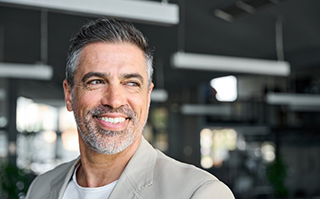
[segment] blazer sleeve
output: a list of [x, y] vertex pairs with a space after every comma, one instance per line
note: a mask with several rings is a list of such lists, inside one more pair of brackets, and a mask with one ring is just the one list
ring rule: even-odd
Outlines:
[[191, 199], [235, 199], [235, 198], [230, 189], [224, 184], [220, 181], [216, 180], [212, 180], [205, 183], [196, 190], [192, 196]]

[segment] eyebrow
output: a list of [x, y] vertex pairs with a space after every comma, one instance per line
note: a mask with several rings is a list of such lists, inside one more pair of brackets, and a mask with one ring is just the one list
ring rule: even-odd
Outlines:
[[92, 77], [98, 77], [105, 78], [107, 75], [105, 73], [95, 72], [89, 72], [82, 77], [82, 82], [84, 82], [88, 79]]
[[140, 80], [143, 85], [144, 80], [143, 82], [143, 79], [142, 75], [138, 74], [140, 73], [129, 73], [127, 74], [123, 74], [122, 77], [123, 78], [125, 79], [136, 78]]

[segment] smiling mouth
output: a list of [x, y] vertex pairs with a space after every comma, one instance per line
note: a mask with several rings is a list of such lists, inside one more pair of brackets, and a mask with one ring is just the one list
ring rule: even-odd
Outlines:
[[104, 121], [112, 124], [116, 124], [121, 123], [128, 119], [130, 119], [130, 117], [124, 118], [126, 117], [114, 117], [116, 118], [112, 117], [103, 117], [97, 116], [97, 118]]

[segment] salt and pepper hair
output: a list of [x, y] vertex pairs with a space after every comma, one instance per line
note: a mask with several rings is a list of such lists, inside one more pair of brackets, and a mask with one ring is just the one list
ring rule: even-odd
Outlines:
[[69, 49], [67, 60], [66, 71], [66, 78], [69, 85], [73, 88], [74, 84], [74, 74], [78, 64], [79, 59], [79, 55], [82, 49], [89, 44], [101, 42], [110, 43], [124, 43], [126, 42], [134, 45], [141, 49], [145, 56], [146, 60], [148, 80], [149, 86], [151, 85], [153, 72], [153, 54], [151, 49], [150, 49], [146, 39], [141, 32], [130, 23], [129, 21], [103, 18], [100, 18], [94, 21], [91, 21], [80, 28], [79, 32], [71, 39], [71, 43]]

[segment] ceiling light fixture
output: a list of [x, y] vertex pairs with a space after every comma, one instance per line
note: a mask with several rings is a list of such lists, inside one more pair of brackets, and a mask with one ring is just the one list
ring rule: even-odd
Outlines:
[[244, 73], [264, 75], [287, 76], [290, 74], [290, 66], [288, 62], [282, 61], [269, 60], [257, 59], [246, 58], [223, 56], [211, 55], [190, 53], [180, 52], [175, 52], [172, 57], [172, 64], [174, 68], [189, 69], [199, 70], [218, 71], [225, 72]]
[[39, 64], [37, 65], [28, 64], [8, 63], [0, 63], [0, 77], [7, 78], [15, 78], [28, 79], [49, 80], [52, 78], [53, 74], [53, 70], [51, 66]]
[[182, 114], [187, 115], [213, 115], [228, 116], [232, 115], [232, 106], [229, 104], [210, 105], [202, 104], [182, 104], [180, 109]]
[[267, 103], [275, 105], [280, 105], [299, 106], [303, 106], [320, 107], [320, 95], [318, 94], [309, 94], [289, 93], [267, 93], [266, 98]]
[[168, 98], [168, 94], [167, 90], [163, 89], [154, 89], [151, 93], [151, 101], [154, 102], [166, 102]]
[[175, 25], [179, 23], [179, 6], [175, 4], [164, 3], [151, 1], [143, 1], [121, 0], [66, 0], [22, 0], [0, 0], [2, 2], [12, 4], [22, 5], [41, 8], [78, 13], [89, 15], [100, 16], [107, 16], [123, 18], [149, 23], [167, 25]]

